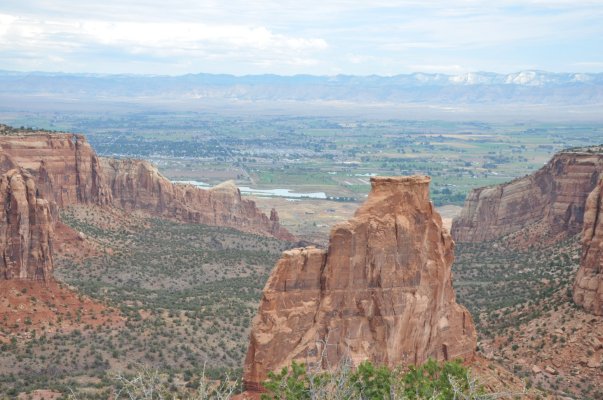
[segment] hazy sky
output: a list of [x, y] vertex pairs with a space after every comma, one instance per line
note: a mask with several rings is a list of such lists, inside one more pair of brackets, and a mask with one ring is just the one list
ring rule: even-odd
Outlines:
[[0, 5], [0, 69], [25, 71], [38, 70], [42, 71], [174, 74], [206, 72], [243, 75], [261, 73], [292, 74], [302, 73], [328, 75], [343, 73], [391, 75], [416, 71], [454, 73], [474, 71], [514, 72], [526, 69], [539, 69], [557, 72], [603, 72], [603, 0], [447, 0], [443, 1], [413, 0], [390, 1], [304, 0], [94, 0], [1, 0]]

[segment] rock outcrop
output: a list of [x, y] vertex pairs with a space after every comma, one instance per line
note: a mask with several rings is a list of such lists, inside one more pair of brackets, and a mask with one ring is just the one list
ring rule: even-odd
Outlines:
[[54, 220], [58, 219], [58, 209], [75, 204], [91, 204], [103, 206], [115, 206], [130, 210], [141, 210], [156, 216], [176, 219], [180, 221], [230, 227], [247, 232], [276, 237], [280, 239], [294, 241], [294, 237], [280, 225], [276, 211], [269, 217], [260, 211], [253, 201], [241, 198], [240, 192], [233, 183], [226, 183], [209, 190], [203, 190], [192, 186], [174, 184], [164, 177], [150, 163], [139, 160], [117, 160], [98, 157], [83, 135], [41, 132], [21, 132], [13, 130], [7, 135], [0, 135], [0, 174], [19, 166], [34, 176], [39, 198], [47, 199]]
[[295, 237], [279, 225], [278, 215], [274, 209], [269, 217], [260, 211], [252, 200], [242, 199], [240, 191], [233, 182], [226, 182], [206, 191], [190, 185], [174, 184], [160, 174], [156, 168], [148, 162], [140, 160], [119, 160], [102, 158], [104, 179], [111, 191], [114, 204], [126, 210], [142, 210], [158, 216], [176, 219], [180, 221], [230, 227], [247, 232], [271, 235], [280, 239], [293, 241]]
[[535, 173], [505, 184], [473, 190], [468, 196], [460, 216], [453, 221], [451, 233], [456, 242], [478, 242], [490, 240], [518, 231], [530, 225], [539, 224], [544, 234], [568, 236], [579, 233], [582, 228], [586, 198], [596, 185], [600, 175], [603, 171], [603, 153], [577, 151], [559, 153], [553, 157], [551, 161]]
[[100, 168], [100, 160], [83, 135], [55, 133], [25, 133], [4, 136], [0, 136], [0, 153], [11, 160], [12, 164], [23, 168], [30, 172], [36, 179], [38, 189], [42, 197], [55, 204], [60, 208], [75, 204], [96, 204], [103, 205], [111, 203], [111, 194], [103, 183]]
[[471, 316], [465, 308], [457, 304], [451, 282], [454, 243], [442, 224], [441, 218], [429, 200], [429, 178], [421, 176], [407, 177], [377, 177], [371, 179], [372, 192], [350, 221], [335, 226], [332, 230], [328, 251], [310, 247], [286, 251], [276, 265], [264, 289], [258, 313], [253, 322], [244, 375], [246, 390], [259, 391], [269, 371], [276, 370], [296, 360], [327, 369], [336, 367], [346, 357], [356, 364], [364, 360], [392, 366], [401, 364], [420, 363], [431, 357], [441, 360], [459, 357], [472, 358], [476, 347], [476, 333]]
[[0, 220], [0, 280], [21, 279], [25, 280], [48, 281], [52, 279], [53, 262], [52, 257], [52, 221], [48, 201], [41, 198], [33, 176], [23, 169], [16, 168], [8, 171], [0, 177], [0, 209], [2, 213]]
[[584, 228], [582, 234], [582, 239], [583, 251], [581, 259], [581, 264], [577, 274], [573, 289], [573, 298], [576, 303], [584, 307], [585, 310], [597, 315], [603, 315], [603, 178], [601, 178], [598, 184], [588, 197], [586, 204], [586, 209], [584, 217]]

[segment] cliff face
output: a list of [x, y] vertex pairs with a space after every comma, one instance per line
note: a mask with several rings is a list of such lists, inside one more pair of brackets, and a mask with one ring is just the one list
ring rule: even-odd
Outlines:
[[119, 160], [102, 158], [104, 180], [111, 190], [114, 205], [127, 210], [143, 210], [152, 214], [188, 222], [230, 227], [251, 233], [268, 234], [284, 240], [295, 240], [288, 231], [281, 227], [275, 209], [269, 218], [257, 208], [255, 202], [242, 198], [239, 189], [231, 182], [226, 182], [208, 190], [203, 190], [190, 185], [174, 184], [160, 174], [156, 168], [146, 161], [136, 160]]
[[442, 227], [442, 220], [429, 201], [429, 177], [424, 177], [371, 178], [372, 190], [367, 200], [357, 211], [354, 218], [333, 228], [328, 251], [312, 248], [295, 249], [285, 252], [276, 265], [265, 287], [257, 316], [254, 320], [246, 359], [244, 380], [247, 390], [259, 390], [269, 371], [276, 370], [297, 360], [327, 368], [336, 367], [346, 356], [356, 364], [363, 360], [390, 365], [420, 363], [431, 357], [441, 360], [458, 357], [473, 358], [476, 342], [476, 332], [470, 315], [466, 309], [456, 303], [451, 281], [451, 268], [454, 244], [449, 234]]
[[598, 184], [588, 197], [586, 204], [586, 209], [584, 219], [584, 228], [582, 234], [583, 254], [582, 252], [581, 264], [577, 274], [573, 290], [573, 298], [576, 303], [583, 306], [585, 310], [597, 315], [603, 315], [603, 177]]
[[0, 209], [2, 213], [0, 220], [0, 280], [23, 279], [27, 280], [50, 281], [52, 277], [53, 262], [52, 257], [52, 221], [48, 201], [39, 197], [39, 193], [33, 176], [23, 169], [16, 168], [8, 171], [0, 176]]
[[584, 218], [584, 207], [586, 199], [597, 183], [599, 175], [603, 170], [603, 154], [578, 153], [566, 152], [555, 155], [549, 163], [533, 174], [508, 183], [492, 187], [475, 189], [468, 196], [460, 216], [453, 221], [452, 236], [458, 242], [478, 242], [495, 239], [510, 233], [516, 232], [532, 224], [540, 224], [546, 233], [570, 235], [580, 232]]
[[22, 167], [28, 171], [36, 178], [38, 189], [43, 197], [60, 207], [76, 204], [97, 204], [102, 205], [111, 203], [111, 194], [102, 182], [99, 159], [83, 135], [44, 133], [20, 134], [0, 137], [0, 152], [11, 159], [13, 164]]
[[246, 232], [273, 236], [285, 240], [294, 240], [294, 236], [280, 226], [276, 212], [269, 217], [262, 213], [251, 200], [242, 199], [239, 191], [234, 184], [224, 184], [210, 190], [203, 190], [192, 186], [176, 185], [164, 177], [149, 163], [138, 160], [113, 160], [99, 158], [82, 135], [40, 132], [32, 133], [17, 133], [0, 136], [0, 174], [18, 166], [28, 171], [36, 182], [38, 197], [48, 200], [52, 216], [56, 220], [60, 208], [75, 204], [89, 204], [115, 206], [130, 210], [141, 210], [156, 216], [173, 218], [181, 221], [231, 227]]

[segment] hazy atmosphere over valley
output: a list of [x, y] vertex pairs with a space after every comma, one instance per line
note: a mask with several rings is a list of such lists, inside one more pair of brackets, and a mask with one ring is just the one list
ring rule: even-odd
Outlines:
[[603, 399], [603, 26], [603, 1], [591, 0], [328, 1], [137, 1], [7, 0], [0, 8], [0, 399], [590, 399]]

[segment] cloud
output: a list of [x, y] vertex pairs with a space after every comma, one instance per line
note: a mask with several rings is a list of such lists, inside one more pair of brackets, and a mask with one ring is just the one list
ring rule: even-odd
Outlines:
[[437, 65], [421, 64], [419, 65], [409, 65], [408, 67], [412, 70], [416, 72], [440, 73], [451, 74], [456, 74], [468, 71], [467, 67], [464, 67], [460, 65]]
[[136, 46], [140, 48], [156, 48], [168, 51], [173, 48], [190, 50], [201, 49], [207, 46], [221, 46], [238, 49], [243, 48], [265, 50], [302, 52], [327, 49], [328, 45], [324, 39], [293, 37], [274, 33], [264, 27], [256, 27], [233, 25], [210, 25], [202, 24], [118, 22], [101, 22], [94, 21], [83, 23], [78, 31], [87, 36], [98, 44], [121, 46]]
[[574, 66], [580, 68], [586, 67], [587, 68], [594, 68], [603, 69], [603, 61], [591, 61], [587, 62], [576, 62], [571, 64]]
[[303, 52], [308, 51], [325, 50], [328, 46], [324, 39], [316, 38], [293, 37], [281, 34], [275, 34], [265, 27], [234, 25], [216, 25], [169, 22], [124, 22], [94, 21], [72, 22], [53, 20], [48, 21], [18, 17], [0, 13], [0, 46], [7, 46], [17, 43], [34, 46], [42, 46], [54, 42], [59, 42], [64, 45], [71, 43], [80, 46], [88, 44], [97, 44], [111, 46], [160, 49], [167, 51], [171, 49], [199, 49], [210, 45], [234, 48], [246, 48], [264, 50]]
[[0, 57], [4, 62], [2, 68], [62, 70], [72, 71], [76, 68], [96, 72], [145, 72], [156, 73], [221, 72], [241, 74], [258, 73], [327, 73], [331, 71], [355, 74], [394, 74], [415, 71], [414, 67], [423, 66], [432, 70], [492, 70], [496, 72], [511, 72], [528, 65], [541, 69], [558, 71], [573, 67], [591, 71], [600, 67], [578, 61], [596, 59], [603, 51], [603, 45], [599, 38], [603, 37], [603, 3], [599, 0], [464, 0], [435, 1], [413, 0], [377, 0], [369, 2], [354, 0], [307, 1], [289, 0], [171, 0], [167, 6], [165, 0], [105, 0], [98, 2], [67, 0], [5, 0], [0, 8]]

